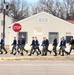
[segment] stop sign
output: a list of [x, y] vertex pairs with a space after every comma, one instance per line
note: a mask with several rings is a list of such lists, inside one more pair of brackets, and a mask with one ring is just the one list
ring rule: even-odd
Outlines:
[[22, 28], [22, 27], [19, 23], [15, 23], [12, 27], [12, 28], [15, 32], [19, 32]]

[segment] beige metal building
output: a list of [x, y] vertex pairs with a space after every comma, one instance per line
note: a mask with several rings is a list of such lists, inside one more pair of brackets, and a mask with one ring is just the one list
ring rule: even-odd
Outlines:
[[[74, 25], [61, 19], [54, 16], [45, 12], [40, 12], [42, 13], [39, 13], [30, 17], [17, 22], [18, 23], [22, 25], [22, 30], [19, 32], [18, 33], [13, 31], [12, 28], [13, 25], [15, 24], [10, 25], [7, 27], [12, 27], [10, 28], [9, 29], [9, 34], [7, 36], [9, 35], [10, 37], [7, 38], [9, 39], [6, 38], [10, 44], [9, 44], [10, 46], [12, 42], [14, 37], [15, 37], [19, 38], [17, 37], [23, 35], [26, 37], [26, 49], [28, 49], [28, 51], [31, 47], [30, 46], [32, 39], [31, 40], [32, 36], [36, 36], [38, 39], [41, 45], [42, 41], [42, 38], [45, 37], [49, 39], [50, 44], [49, 49], [52, 49], [52, 46], [53, 38], [56, 34], [58, 42], [58, 46], [59, 46], [60, 38], [64, 36], [68, 44], [69, 40], [70, 42], [70, 37], [73, 36], [74, 36]], [[67, 48], [69, 49], [68, 46]]]

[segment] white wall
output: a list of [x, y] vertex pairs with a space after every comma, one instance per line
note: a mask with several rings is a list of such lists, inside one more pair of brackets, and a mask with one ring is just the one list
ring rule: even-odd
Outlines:
[[[28, 32], [28, 44], [26, 44], [26, 49], [30, 50], [28, 49], [32, 48], [30, 46], [32, 39], [31, 40], [32, 36], [37, 36], [38, 39], [41, 45], [42, 41], [42, 38], [45, 37], [49, 38], [48, 37], [48, 33], [51, 32], [59, 32], [59, 41], [62, 36], [71, 35], [73, 36], [74, 34], [74, 26], [71, 24], [67, 22], [53, 16], [49, 14], [45, 13], [40, 13], [42, 14], [39, 14], [30, 18], [23, 20], [17, 23], [20, 23], [22, 25], [22, 29], [21, 32], [24, 32], [22, 31], [27, 32]], [[9, 42], [12, 42], [14, 36], [18, 37], [17, 36], [17, 33], [13, 32], [12, 28], [10, 31], [11, 32], [11, 36], [10, 40], [12, 40]], [[43, 34], [35, 34], [35, 30], [34, 32], [35, 27], [40, 27], [41, 29], [41, 33]], [[66, 32], [70, 32], [72, 34], [66, 34]], [[52, 49], [52, 45], [48, 48], [51, 49]]]

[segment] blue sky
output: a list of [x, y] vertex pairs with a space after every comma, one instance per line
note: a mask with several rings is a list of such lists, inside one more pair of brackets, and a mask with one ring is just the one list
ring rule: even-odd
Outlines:
[[[29, 4], [35, 4], [40, 0], [24, 0]], [[5, 1], [9, 1], [11, 0], [7, 0]]]
[[34, 3], [35, 3], [39, 0], [25, 0], [29, 3], [31, 4]]
[[[35, 4], [40, 0], [27, 0], [25, 1], [29, 4]], [[62, 2], [64, 0], [59, 0]], [[6, 0], [9, 1], [11, 0]], [[54, 0], [54, 1], [55, 1], [56, 0]]]
[[[25, 0], [30, 4], [35, 4], [40, 0]], [[64, 0], [58, 0], [62, 2]], [[54, 0], [54, 1], [55, 1], [56, 0]]]

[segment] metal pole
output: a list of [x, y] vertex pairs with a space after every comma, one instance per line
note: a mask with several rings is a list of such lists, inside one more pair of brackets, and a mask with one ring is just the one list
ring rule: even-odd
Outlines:
[[5, 0], [4, 0], [4, 4], [3, 15], [3, 38], [5, 38]]

